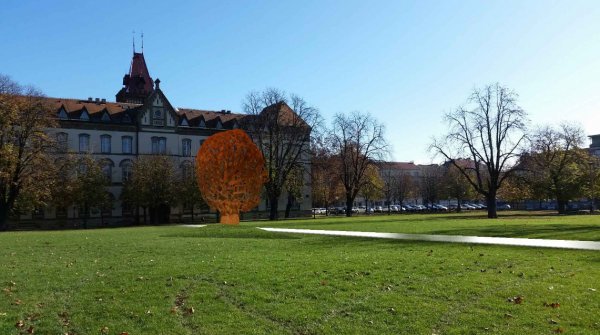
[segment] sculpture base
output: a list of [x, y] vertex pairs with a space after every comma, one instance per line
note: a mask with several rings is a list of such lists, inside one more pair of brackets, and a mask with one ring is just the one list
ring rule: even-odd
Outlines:
[[220, 221], [221, 224], [228, 224], [232, 225], [239, 224], [240, 221], [238, 212], [234, 214], [221, 214]]

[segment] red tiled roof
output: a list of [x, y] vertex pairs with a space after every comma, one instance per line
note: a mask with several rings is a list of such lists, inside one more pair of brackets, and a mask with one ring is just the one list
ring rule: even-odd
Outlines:
[[140, 104], [110, 102], [108, 102], [73, 99], [55, 98], [47, 98], [53, 110], [59, 111], [62, 106], [68, 114], [81, 111], [84, 107], [90, 115], [106, 110], [111, 115], [117, 114], [127, 110], [141, 106]]
[[382, 165], [386, 168], [398, 169], [403, 170], [417, 170], [420, 168], [413, 162], [383, 162]]

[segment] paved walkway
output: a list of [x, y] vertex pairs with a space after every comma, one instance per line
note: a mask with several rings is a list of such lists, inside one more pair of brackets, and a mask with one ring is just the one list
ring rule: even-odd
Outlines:
[[258, 228], [266, 231], [288, 233], [311, 234], [337, 236], [364, 237], [390, 239], [440, 242], [461, 243], [468, 243], [517, 246], [522, 246], [588, 250], [600, 250], [600, 242], [590, 241], [568, 240], [535, 239], [521, 238], [487, 237], [471, 236], [449, 235], [406, 234], [398, 233], [365, 232], [355, 231], [345, 231], [323, 230], [275, 228]]
[[198, 228], [203, 227], [206, 225], [198, 224], [181, 224], [183, 225], [179, 225], [177, 226], [185, 227]]

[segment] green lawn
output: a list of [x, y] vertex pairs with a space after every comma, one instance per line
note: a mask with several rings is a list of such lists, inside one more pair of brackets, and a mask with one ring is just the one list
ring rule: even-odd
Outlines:
[[[37, 334], [260, 334], [553, 334], [562, 331], [566, 334], [600, 334], [600, 252], [401, 241], [271, 233], [258, 230], [255, 226], [276, 226], [377, 231], [460, 234], [600, 240], [600, 217], [521, 216], [513, 212], [511, 217], [495, 220], [483, 220], [473, 216], [447, 215], [416, 215], [245, 223], [238, 227], [212, 225], [202, 228], [172, 227], [150, 227], [50, 232], [12, 232], [0, 234], [0, 334], [26, 334], [31, 325]], [[23, 327], [14, 326], [22, 319]]]

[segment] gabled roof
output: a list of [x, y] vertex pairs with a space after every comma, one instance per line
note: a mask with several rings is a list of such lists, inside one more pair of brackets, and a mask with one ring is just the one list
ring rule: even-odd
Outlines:
[[300, 126], [309, 127], [297, 114], [289, 105], [283, 101], [279, 102], [266, 107], [261, 111], [260, 116], [267, 116], [272, 115], [276, 113], [277, 118], [279, 125], [294, 126]]

